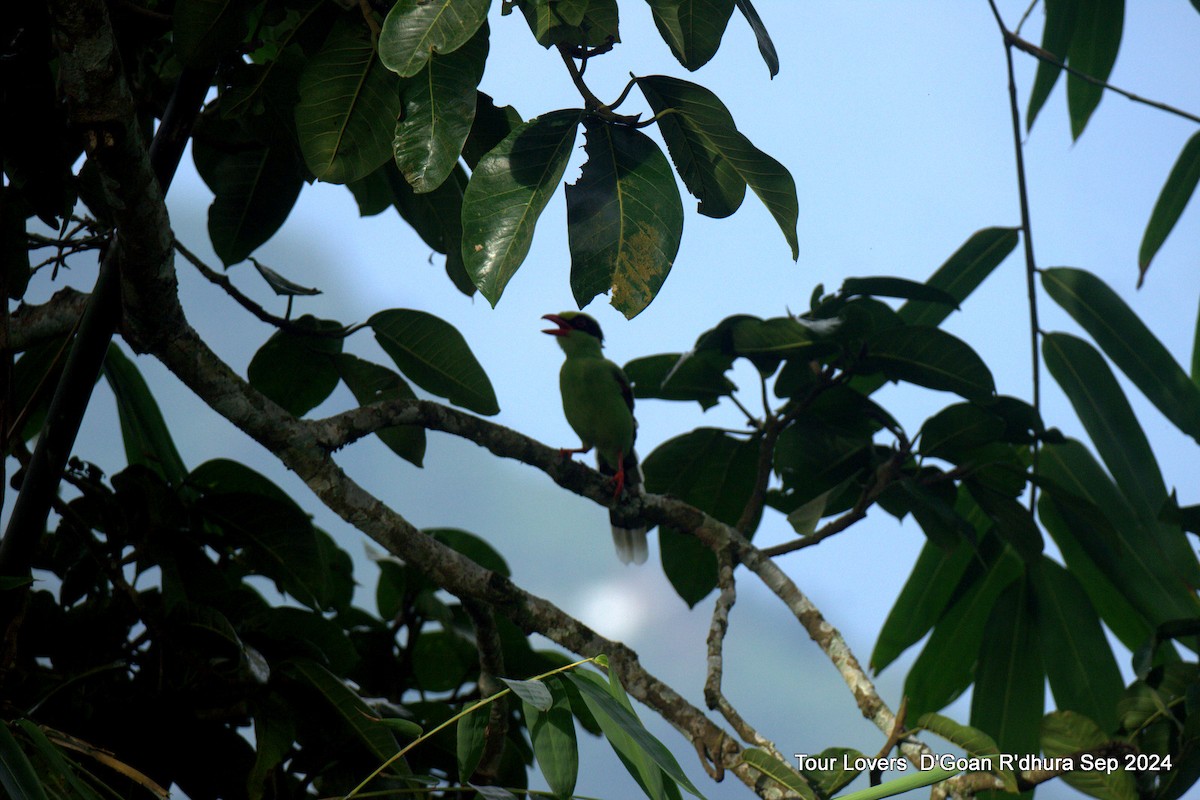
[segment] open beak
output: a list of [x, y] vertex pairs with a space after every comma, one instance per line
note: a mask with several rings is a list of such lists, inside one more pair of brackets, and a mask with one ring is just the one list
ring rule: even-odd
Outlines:
[[559, 336], [565, 336], [569, 334], [572, 329], [564, 318], [555, 314], [545, 314], [542, 318], [558, 326], [557, 328], [544, 330], [542, 332], [550, 335]]

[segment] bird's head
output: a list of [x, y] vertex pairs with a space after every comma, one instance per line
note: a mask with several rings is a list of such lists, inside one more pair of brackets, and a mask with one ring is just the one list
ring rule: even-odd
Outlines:
[[542, 332], [557, 337], [560, 345], [568, 355], [593, 349], [598, 351], [603, 342], [603, 335], [599, 326], [595, 319], [581, 312], [564, 311], [557, 314], [547, 314], [541, 318], [549, 321], [557, 327]]

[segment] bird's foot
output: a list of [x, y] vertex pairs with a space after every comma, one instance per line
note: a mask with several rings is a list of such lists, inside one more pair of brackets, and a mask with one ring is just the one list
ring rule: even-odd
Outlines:
[[581, 448], [560, 448], [558, 450], [560, 458], [568, 458], [573, 455], [586, 453], [590, 451], [592, 447]]

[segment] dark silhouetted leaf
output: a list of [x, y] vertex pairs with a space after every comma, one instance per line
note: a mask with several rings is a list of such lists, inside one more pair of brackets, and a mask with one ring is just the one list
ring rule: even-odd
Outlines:
[[683, 210], [675, 180], [665, 156], [651, 138], [634, 129], [594, 120], [585, 121], [587, 160], [577, 181], [566, 187], [568, 232], [571, 255], [571, 287], [578, 306], [585, 306], [598, 294], [612, 290], [611, 304], [629, 318], [636, 316], [654, 299], [671, 268], [682, 238]]
[[[415, 395], [404, 379], [390, 370], [348, 354], [337, 354], [334, 363], [341, 377], [360, 404], [364, 405], [385, 400], [400, 399], [415, 399]], [[380, 429], [375, 433], [385, 445], [400, 457], [419, 467], [423, 465], [426, 443], [425, 429], [418, 426], [404, 425]]]
[[115, 396], [123, 441], [128, 464], [144, 464], [173, 486], [179, 486], [185, 478], [187, 471], [154, 398], [136, 366], [120, 350], [115, 344], [110, 344], [103, 366], [103, 373]]
[[734, 0], [649, 0], [654, 21], [663, 40], [667, 43], [676, 59], [689, 71], [695, 71], [708, 62], [717, 51], [734, 8]]
[[1153, 258], [1175, 225], [1193, 194], [1200, 179], [1200, 133], [1196, 133], [1188, 140], [1176, 161], [1159, 195], [1148, 223], [1139, 250], [1139, 287]]
[[561, 180], [573, 148], [582, 112], [574, 109], [548, 113], [519, 127], [480, 160], [470, 179], [463, 199], [462, 220], [462, 255], [468, 273], [485, 298], [494, 306], [528, 253], [537, 220]]
[[487, 415], [498, 414], [499, 407], [489, 380], [460, 333], [455, 328], [436, 316], [416, 310], [394, 309], [376, 313], [368, 321], [382, 347], [404, 374], [423, 389], [470, 410]]
[[[330, 357], [342, 351], [342, 338], [335, 336], [310, 335], [280, 329], [274, 333], [252, 358], [247, 370], [247, 377], [252, 386], [295, 416], [302, 416], [323, 402], [336, 389], [340, 376]], [[295, 321], [296, 326], [317, 331], [336, 331], [342, 327], [338, 322], [321, 320], [306, 315]]]

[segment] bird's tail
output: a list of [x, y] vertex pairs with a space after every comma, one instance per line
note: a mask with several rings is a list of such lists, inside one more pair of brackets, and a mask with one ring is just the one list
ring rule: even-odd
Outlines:
[[[623, 564], [641, 564], [646, 562], [648, 555], [647, 528], [639, 519], [622, 513], [615, 508], [610, 511], [610, 520], [614, 545], [619, 558]], [[623, 469], [624, 475], [624, 492], [640, 493], [643, 479], [636, 452], [632, 451], [624, 457]], [[598, 463], [601, 473], [614, 476], [618, 470], [605, 462], [603, 458], [599, 458]]]

